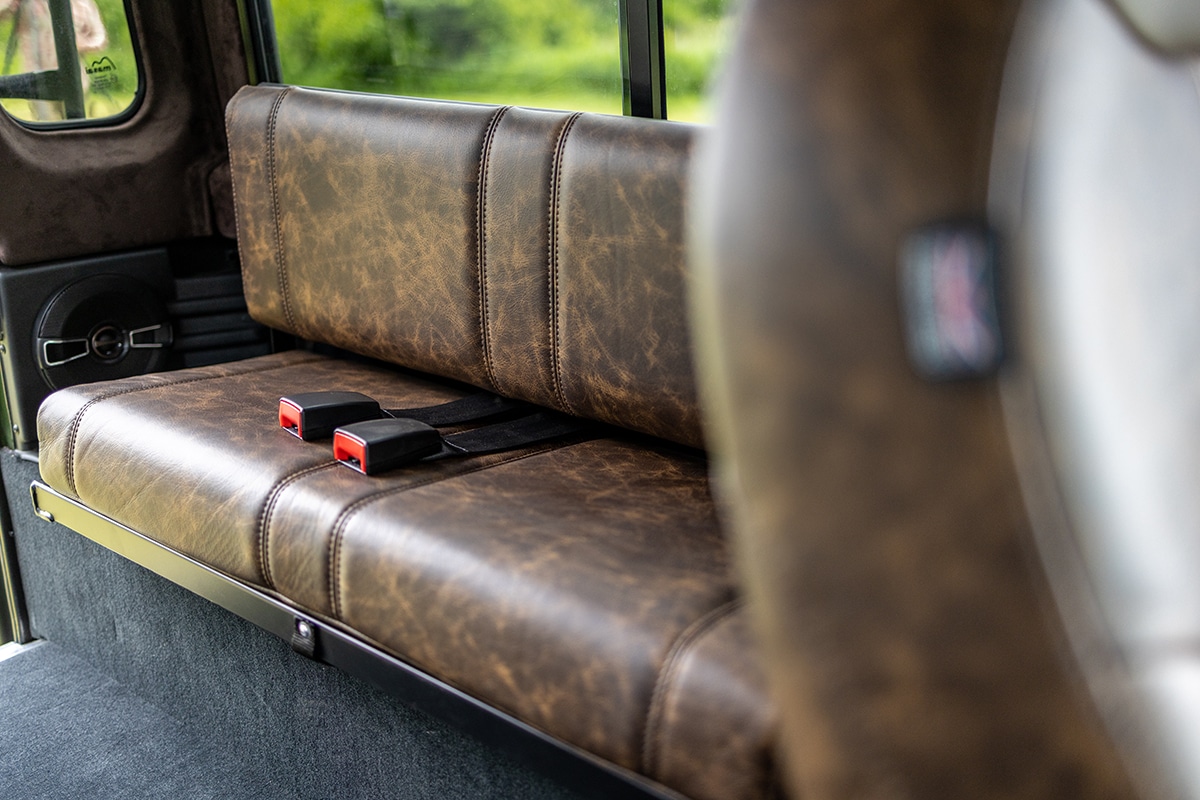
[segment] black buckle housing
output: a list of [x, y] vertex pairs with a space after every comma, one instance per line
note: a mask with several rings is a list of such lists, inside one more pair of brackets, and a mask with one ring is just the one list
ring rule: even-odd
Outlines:
[[279, 403], [279, 423], [283, 429], [305, 441], [327, 438], [333, 434], [336, 428], [365, 420], [376, 420], [384, 415], [377, 401], [361, 393], [351, 392], [329, 391], [304, 393], [281, 397]]
[[340, 427], [334, 432], [333, 455], [337, 461], [363, 474], [372, 475], [402, 466], [439, 453], [443, 450], [443, 438], [433, 427], [415, 420], [403, 418], [386, 418], [360, 422]]

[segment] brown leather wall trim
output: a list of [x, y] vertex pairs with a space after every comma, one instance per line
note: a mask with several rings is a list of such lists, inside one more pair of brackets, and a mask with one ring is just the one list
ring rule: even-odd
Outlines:
[[683, 201], [693, 128], [653, 121], [262, 86], [243, 89], [230, 105], [228, 122], [246, 295], [251, 313], [265, 324], [346, 349], [694, 446], [702, 446], [684, 304]]
[[[217, 233], [217, 220], [231, 210], [223, 207], [219, 171], [226, 154], [222, 118], [229, 91], [247, 82], [245, 64], [234, 59], [223, 62], [215, 81], [209, 44], [210, 38], [242, 51], [236, 6], [231, 0], [206, 0], [196, 3], [165, 3], [158, 0], [132, 0], [133, 22], [141, 49], [146, 90], [143, 102], [132, 118], [119, 124], [76, 129], [32, 130], [0, 113], [0, 210], [0, 261], [7, 265], [24, 265]], [[217, 190], [210, 200], [210, 186]]]

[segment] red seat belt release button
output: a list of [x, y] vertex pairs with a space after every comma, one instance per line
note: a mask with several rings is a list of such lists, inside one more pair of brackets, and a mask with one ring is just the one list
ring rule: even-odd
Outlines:
[[310, 392], [281, 397], [279, 403], [279, 421], [280, 427], [305, 441], [327, 438], [340, 426], [367, 420], [374, 420], [384, 416], [378, 402], [367, 396], [356, 392]]
[[432, 427], [416, 420], [401, 418], [386, 418], [360, 422], [338, 428], [333, 435], [333, 455], [337, 461], [363, 474], [372, 475], [402, 466], [443, 451], [442, 436]]

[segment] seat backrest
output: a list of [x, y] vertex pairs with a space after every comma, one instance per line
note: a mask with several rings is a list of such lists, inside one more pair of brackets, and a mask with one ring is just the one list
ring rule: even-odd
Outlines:
[[711, 440], [749, 611], [761, 636], [767, 674], [781, 713], [781, 747], [797, 798], [1108, 798], [1132, 796], [1128, 777], [1076, 675], [1064, 667], [1062, 629], [1044, 613], [1045, 581], [1027, 568], [1032, 536], [992, 379], [937, 384], [921, 379], [906, 356], [895, 266], [905, 235], [932, 221], [982, 218], [986, 207], [988, 158], [1007, 47], [1018, 3], [965, 0], [807, 0], [749, 0], [718, 97], [714, 133], [696, 160], [693, 249], [697, 351]]
[[251, 315], [269, 326], [371, 357], [480, 386], [509, 396], [694, 446], [702, 445], [687, 326], [683, 237], [685, 181], [694, 128], [685, 125], [608, 116], [397, 98], [277, 86], [243, 88], [229, 105], [227, 120], [246, 296]]

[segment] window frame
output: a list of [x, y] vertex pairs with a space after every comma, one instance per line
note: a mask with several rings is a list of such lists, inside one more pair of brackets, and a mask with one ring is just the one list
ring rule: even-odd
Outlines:
[[662, 0], [619, 0], [619, 16], [624, 115], [665, 120], [667, 116], [667, 99]]
[[[666, 75], [664, 53], [664, 26], [661, 0], [618, 0], [618, 14], [623, 111], [626, 116], [667, 120], [666, 95]], [[282, 68], [276, 40], [273, 13], [270, 0], [242, 0], [244, 34], [248, 45], [253, 82], [282, 83]]]
[[[123, 0], [122, 5], [125, 12], [125, 20], [128, 31], [137, 74], [137, 88], [128, 106], [118, 114], [102, 117], [90, 118], [86, 117], [44, 121], [22, 119], [5, 109], [0, 108], [7, 117], [21, 126], [32, 131], [56, 131], [117, 126], [126, 122], [136, 115], [143, 105], [147, 91], [145, 70], [138, 33], [130, 0]], [[70, 0], [47, 0], [52, 7], [63, 2], [69, 7]], [[74, 60], [77, 66], [82, 63], [76, 51]], [[14, 96], [3, 99], [40, 99]], [[18, 74], [13, 76], [0, 76], [0, 81], [9, 77], [20, 77]]]

